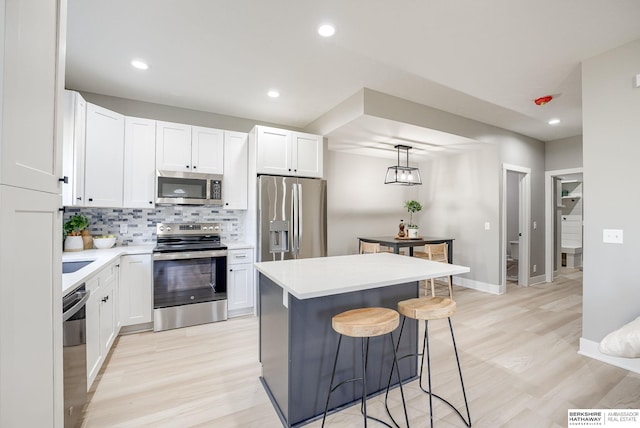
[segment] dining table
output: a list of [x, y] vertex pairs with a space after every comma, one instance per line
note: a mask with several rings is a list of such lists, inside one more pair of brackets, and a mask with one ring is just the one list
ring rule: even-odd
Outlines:
[[409, 248], [409, 255], [414, 256], [414, 247], [420, 247], [429, 244], [433, 244], [448, 243], [448, 262], [453, 264], [453, 244], [454, 238], [430, 237], [406, 238], [397, 238], [399, 237], [388, 235], [390, 236], [366, 237], [358, 237], [359, 241], [370, 243], [378, 243], [382, 246], [393, 248], [395, 254], [400, 254], [400, 248]]

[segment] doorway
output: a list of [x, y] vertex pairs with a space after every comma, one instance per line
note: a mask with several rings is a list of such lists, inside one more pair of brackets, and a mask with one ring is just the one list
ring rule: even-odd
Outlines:
[[502, 230], [502, 288], [505, 293], [507, 282], [521, 286], [527, 286], [529, 281], [529, 230], [528, 226], [530, 222], [530, 169], [514, 165], [503, 164]]
[[563, 265], [569, 268], [582, 268], [583, 236], [582, 186], [583, 168], [573, 168], [571, 169], [549, 171], [545, 172], [545, 217], [546, 221], [545, 240], [545, 282], [552, 282]]

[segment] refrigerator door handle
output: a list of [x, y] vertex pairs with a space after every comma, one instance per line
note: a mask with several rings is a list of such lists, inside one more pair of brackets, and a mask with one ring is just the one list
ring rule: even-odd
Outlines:
[[294, 256], [298, 256], [298, 250], [297, 246], [298, 242], [298, 202], [297, 187], [295, 183], [291, 186], [292, 194], [291, 214], [292, 224], [292, 240], [291, 251]]
[[298, 223], [297, 241], [298, 254], [300, 253], [303, 236], [302, 237], [303, 225], [302, 223], [303, 219], [303, 205], [302, 184], [299, 183], [297, 184], [298, 188], [297, 196], [298, 202], [298, 219], [297, 223]]

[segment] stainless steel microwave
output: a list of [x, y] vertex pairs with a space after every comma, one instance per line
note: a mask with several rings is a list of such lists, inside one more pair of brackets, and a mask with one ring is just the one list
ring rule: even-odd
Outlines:
[[156, 204], [187, 205], [222, 205], [222, 175], [174, 171], [159, 171], [157, 173], [156, 187], [157, 191], [156, 198]]

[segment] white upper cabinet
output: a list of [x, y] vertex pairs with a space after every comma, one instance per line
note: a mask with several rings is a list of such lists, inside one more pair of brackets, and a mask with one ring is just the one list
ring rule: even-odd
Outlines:
[[224, 130], [192, 126], [192, 131], [191, 158], [192, 172], [198, 172], [214, 174], [223, 174], [224, 170], [224, 165], [223, 161], [224, 155]]
[[63, 175], [67, 177], [68, 183], [64, 184], [62, 188], [63, 202], [64, 206], [84, 205], [84, 180], [85, 144], [86, 106], [86, 102], [80, 94], [76, 92], [66, 90], [64, 94], [63, 129]]
[[256, 161], [257, 173], [279, 175], [321, 178], [323, 173], [323, 140], [321, 136], [262, 126], [257, 126], [257, 136]]
[[159, 170], [184, 171], [191, 171], [191, 126], [182, 124], [158, 121], [156, 127], [156, 168]]
[[157, 122], [156, 139], [156, 169], [161, 170], [196, 172], [219, 174], [223, 174], [224, 134], [222, 130], [165, 122]]
[[108, 207], [121, 207], [123, 198], [124, 116], [118, 113], [87, 103], [86, 138], [85, 169], [85, 206]]
[[58, 49], [59, 33], [64, 44], [65, 25], [58, 26], [59, 2], [28, 0], [2, 2], [2, 13], [0, 17], [2, 23], [0, 55], [0, 99], [2, 106], [0, 113], [0, 183], [52, 193], [61, 194], [62, 162], [62, 121], [57, 118], [57, 112], [62, 110], [62, 96], [64, 88], [64, 49]]
[[224, 136], [224, 169], [225, 173], [223, 183], [223, 194], [224, 208], [231, 210], [246, 210], [248, 206], [248, 135], [244, 133], [225, 131]]
[[155, 197], [155, 161], [156, 121], [142, 118], [125, 117], [124, 163], [123, 207], [128, 208], [153, 208]]
[[323, 175], [323, 136], [296, 132], [292, 132], [292, 164], [294, 168], [295, 175], [303, 177], [308, 177], [321, 178]]

